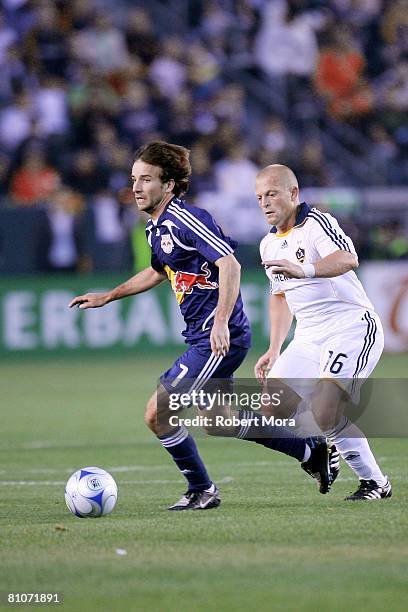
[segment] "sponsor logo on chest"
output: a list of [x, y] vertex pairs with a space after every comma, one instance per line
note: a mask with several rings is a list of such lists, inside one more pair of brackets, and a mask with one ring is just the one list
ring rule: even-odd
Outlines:
[[218, 283], [215, 281], [210, 281], [211, 272], [208, 268], [208, 263], [204, 262], [201, 267], [201, 273], [196, 273], [181, 271], [174, 271], [167, 265], [163, 266], [171, 283], [172, 288], [176, 296], [177, 301], [179, 305], [184, 301], [185, 296], [193, 293], [195, 286], [199, 289], [213, 290], [218, 288]]

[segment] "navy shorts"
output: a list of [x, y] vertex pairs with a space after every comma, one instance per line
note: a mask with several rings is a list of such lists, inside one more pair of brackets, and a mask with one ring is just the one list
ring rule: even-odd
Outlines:
[[208, 381], [215, 379], [233, 383], [233, 375], [245, 358], [249, 349], [231, 344], [229, 352], [223, 357], [216, 357], [212, 352], [209, 343], [192, 345], [183, 355], [181, 355], [167, 371], [161, 375], [160, 382], [169, 393], [184, 393], [204, 388]]

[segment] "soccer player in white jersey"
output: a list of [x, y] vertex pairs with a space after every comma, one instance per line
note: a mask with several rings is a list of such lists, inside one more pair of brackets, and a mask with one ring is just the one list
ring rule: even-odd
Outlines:
[[[256, 193], [259, 204], [271, 229], [260, 244], [261, 259], [270, 280], [270, 318], [271, 332], [269, 349], [256, 363], [255, 374], [259, 381], [271, 382], [275, 379], [285, 380], [298, 397], [298, 415], [307, 403], [311, 406], [314, 418], [321, 431], [335, 444], [341, 456], [360, 479], [360, 486], [347, 500], [378, 500], [391, 497], [391, 484], [376, 462], [367, 440], [361, 430], [344, 415], [344, 407], [347, 401], [358, 403], [361, 384], [371, 374], [382, 353], [384, 342], [381, 322], [354, 271], [358, 266], [358, 259], [352, 241], [344, 233], [334, 217], [300, 202], [298, 182], [292, 170], [286, 166], [275, 164], [262, 169], [256, 177]], [[297, 323], [294, 338], [281, 354], [281, 348], [290, 328], [294, 316]]]

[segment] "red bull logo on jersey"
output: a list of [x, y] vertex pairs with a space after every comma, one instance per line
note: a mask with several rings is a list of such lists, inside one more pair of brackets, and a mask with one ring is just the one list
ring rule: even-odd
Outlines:
[[170, 234], [165, 234], [161, 236], [161, 247], [163, 251], [167, 254], [171, 254], [172, 251], [174, 247], [174, 244], [172, 238]]
[[171, 283], [172, 288], [176, 296], [177, 301], [179, 305], [184, 301], [185, 296], [191, 294], [195, 287], [202, 289], [207, 289], [212, 290], [218, 288], [218, 283], [214, 281], [210, 281], [209, 279], [211, 272], [208, 268], [208, 264], [205, 262], [201, 267], [202, 273], [198, 274], [181, 271], [173, 271], [167, 264], [164, 268]]

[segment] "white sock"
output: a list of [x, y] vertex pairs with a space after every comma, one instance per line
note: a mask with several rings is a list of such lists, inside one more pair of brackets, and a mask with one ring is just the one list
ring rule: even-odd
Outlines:
[[344, 416], [340, 424], [334, 431], [326, 432], [326, 436], [335, 444], [341, 456], [360, 479], [369, 480], [374, 480], [378, 485], [383, 486], [387, 482], [387, 478], [383, 474], [378, 465], [368, 443], [367, 439], [359, 428]]
[[204, 490], [209, 493], [214, 493], [215, 491], [215, 485], [213, 482], [210, 487], [210, 488]]

